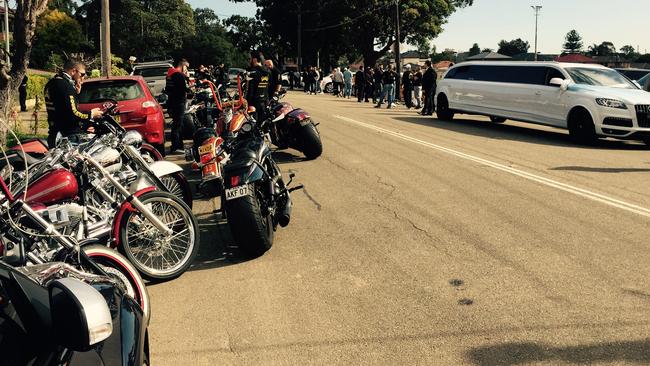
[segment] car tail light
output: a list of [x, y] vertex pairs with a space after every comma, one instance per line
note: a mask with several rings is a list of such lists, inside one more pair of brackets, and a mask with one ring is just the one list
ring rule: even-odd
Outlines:
[[148, 115], [150, 114], [154, 114], [158, 112], [158, 106], [155, 102], [151, 101], [145, 101], [144, 103], [143, 101], [142, 107], [144, 114]]
[[200, 156], [201, 165], [202, 164], [206, 164], [213, 160], [215, 156], [211, 153], [207, 153]]
[[231, 179], [231, 187], [235, 187], [239, 185], [240, 176], [232, 176]]

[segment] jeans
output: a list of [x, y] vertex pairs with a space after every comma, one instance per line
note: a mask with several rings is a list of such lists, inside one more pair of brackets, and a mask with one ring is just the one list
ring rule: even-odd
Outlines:
[[414, 95], [416, 108], [421, 108], [422, 91], [422, 87], [420, 86], [414, 86]]
[[344, 96], [345, 97], [350, 97], [352, 92], [352, 84], [350, 81], [349, 83], [345, 83]]
[[383, 84], [383, 89], [379, 98], [378, 105], [382, 104], [384, 100], [384, 98], [387, 98], [388, 106], [391, 107], [394, 101], [394, 93], [395, 85], [393, 84]]

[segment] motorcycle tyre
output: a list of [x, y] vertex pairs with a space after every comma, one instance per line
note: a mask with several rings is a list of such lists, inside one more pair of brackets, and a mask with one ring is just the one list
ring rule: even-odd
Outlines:
[[151, 282], [159, 282], [168, 281], [180, 277], [191, 265], [197, 256], [200, 244], [199, 227], [197, 220], [191, 209], [178, 197], [170, 193], [159, 191], [150, 191], [138, 197], [143, 204], [146, 204], [149, 197], [156, 196], [160, 196], [177, 201], [187, 212], [194, 228], [194, 246], [189, 256], [184, 264], [180, 268], [173, 272], [165, 275], [153, 274], [142, 269], [137, 263], [137, 259], [133, 256], [131, 252], [125, 249], [126, 232], [127, 224], [131, 216], [138, 212], [128, 211], [124, 214], [120, 223], [119, 233], [120, 237], [119, 243], [119, 250], [134, 266], [143, 278]]
[[265, 217], [262, 216], [258, 198], [255, 196], [250, 195], [228, 201], [225, 201], [225, 210], [231, 232], [236, 243], [243, 252], [253, 258], [260, 257], [271, 248], [273, 244], [274, 234], [273, 220], [270, 214]]
[[191, 187], [189, 183], [183, 173], [181, 171], [166, 175], [160, 177], [161, 181], [164, 178], [169, 177], [173, 179], [179, 186], [182, 192], [180, 196], [176, 196], [179, 198], [191, 209], [193, 205], [193, 197]]
[[322, 144], [319, 133], [313, 123], [310, 123], [300, 128], [298, 132], [302, 147], [302, 151], [305, 155], [308, 160], [312, 160], [318, 158], [322, 153]]

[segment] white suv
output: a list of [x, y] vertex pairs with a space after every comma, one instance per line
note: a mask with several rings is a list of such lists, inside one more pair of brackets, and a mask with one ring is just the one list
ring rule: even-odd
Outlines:
[[437, 117], [444, 120], [452, 120], [455, 113], [477, 114], [489, 116], [493, 122], [499, 123], [509, 119], [570, 129], [570, 135], [580, 142], [591, 142], [599, 136], [641, 140], [650, 145], [650, 94], [641, 89], [634, 83], [614, 70], [598, 65], [545, 62], [500, 62], [479, 61], [458, 64], [448, 70], [439, 83], [436, 92]]

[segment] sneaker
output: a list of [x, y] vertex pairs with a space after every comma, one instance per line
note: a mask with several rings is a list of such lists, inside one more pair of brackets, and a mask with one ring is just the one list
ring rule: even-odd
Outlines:
[[375, 108], [380, 108], [381, 106], [381, 104], [378, 104], [373, 107]]

